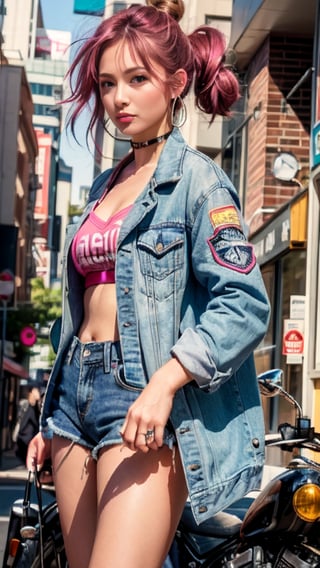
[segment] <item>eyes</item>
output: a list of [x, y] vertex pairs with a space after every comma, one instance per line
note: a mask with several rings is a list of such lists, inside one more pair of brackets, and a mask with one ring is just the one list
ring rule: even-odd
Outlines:
[[[107, 91], [117, 86], [117, 84], [115, 80], [111, 78], [105, 78], [101, 77], [99, 82], [99, 86], [101, 90]], [[146, 75], [142, 74], [138, 74], [134, 75], [126, 81], [130, 86], [130, 84], [135, 85], [140, 85], [150, 80]]]
[[146, 81], [148, 81], [148, 77], [142, 74], [141, 74], [132, 78], [131, 82], [134, 83], [138, 83], [138, 84], [142, 83]]

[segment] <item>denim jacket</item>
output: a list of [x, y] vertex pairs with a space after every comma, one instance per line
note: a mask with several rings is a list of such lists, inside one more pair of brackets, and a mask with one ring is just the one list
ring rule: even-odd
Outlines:
[[[192, 508], [196, 521], [200, 523], [259, 485], [264, 459], [264, 424], [252, 353], [265, 334], [269, 316], [269, 304], [260, 272], [251, 245], [246, 241], [237, 193], [226, 175], [211, 159], [187, 145], [178, 130], [174, 129], [163, 148], [156, 170], [121, 226], [118, 243], [116, 267], [116, 287], [118, 311], [118, 324], [124, 364], [124, 377], [127, 388], [142, 390], [153, 373], [171, 357], [176, 357], [195, 380], [176, 392], [170, 419], [175, 431], [185, 473]], [[70, 246], [73, 236], [105, 189], [111, 169], [97, 177], [91, 189], [87, 206], [78, 222], [69, 227], [64, 251], [63, 314], [59, 345], [46, 394], [41, 423], [45, 435], [53, 390], [72, 336], [77, 334], [83, 315], [82, 301], [84, 289], [83, 280], [75, 270], [70, 255]]]

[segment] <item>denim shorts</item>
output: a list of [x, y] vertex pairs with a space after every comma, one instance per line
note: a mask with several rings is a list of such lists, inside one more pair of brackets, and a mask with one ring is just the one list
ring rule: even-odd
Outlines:
[[[140, 394], [140, 389], [126, 385], [123, 379], [123, 368], [120, 342], [95, 342], [81, 343], [78, 338], [74, 337], [66, 356], [60, 379], [57, 383], [52, 401], [48, 425], [55, 434], [66, 438], [90, 449], [93, 457], [97, 459], [99, 450], [104, 446], [122, 443], [120, 431], [130, 406]], [[172, 447], [175, 441], [174, 434], [166, 429], [164, 439], [164, 443]]]

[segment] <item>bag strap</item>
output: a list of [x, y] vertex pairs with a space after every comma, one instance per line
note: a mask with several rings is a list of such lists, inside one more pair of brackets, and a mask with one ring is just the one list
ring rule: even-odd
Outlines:
[[33, 476], [33, 474], [30, 470], [28, 473], [27, 481], [26, 481], [24, 494], [22, 506], [23, 508], [23, 514], [22, 518], [24, 523], [28, 523], [27, 511], [28, 511], [30, 504], [30, 499], [31, 487]]
[[23, 511], [22, 518], [24, 524], [29, 524], [28, 515], [28, 511], [30, 507], [30, 499], [32, 483], [34, 483], [38, 509], [39, 540], [39, 548], [40, 568], [45, 568], [44, 561], [43, 536], [43, 528], [44, 524], [43, 517], [42, 496], [40, 478], [40, 474], [37, 470], [36, 472], [28, 471], [28, 475], [25, 487], [23, 502]]
[[34, 475], [34, 481], [37, 498], [39, 513], [38, 511], [39, 527], [39, 548], [40, 564], [40, 568], [45, 568], [44, 561], [43, 531], [44, 523], [43, 516], [42, 499], [42, 495], [40, 479], [40, 472], [36, 471]]

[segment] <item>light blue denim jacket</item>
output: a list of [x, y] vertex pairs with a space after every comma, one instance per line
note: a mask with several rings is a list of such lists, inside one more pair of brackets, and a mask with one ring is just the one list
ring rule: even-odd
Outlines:
[[[178, 130], [174, 129], [163, 149], [155, 172], [124, 221], [119, 236], [116, 266], [116, 285], [118, 309], [118, 324], [123, 355], [126, 382], [129, 388], [142, 389], [155, 370], [174, 355], [195, 380], [176, 393], [170, 418], [175, 430], [189, 491], [192, 508], [196, 521], [200, 523], [250, 490], [259, 486], [264, 457], [264, 425], [252, 354], [266, 332], [269, 314], [269, 304], [260, 272], [250, 245], [245, 238], [237, 193], [224, 173], [212, 160], [186, 144]], [[83, 315], [83, 281], [74, 268], [70, 254], [70, 244], [75, 233], [101, 195], [112, 172], [108, 170], [96, 178], [91, 190], [88, 203], [79, 222], [69, 227], [64, 253], [63, 314], [58, 352], [47, 389], [41, 422], [44, 435], [54, 386], [72, 336], [77, 334]]]

